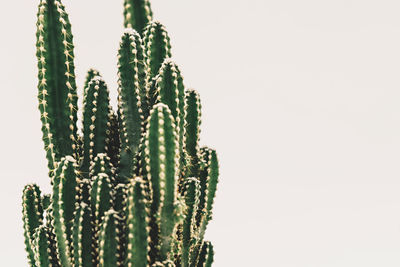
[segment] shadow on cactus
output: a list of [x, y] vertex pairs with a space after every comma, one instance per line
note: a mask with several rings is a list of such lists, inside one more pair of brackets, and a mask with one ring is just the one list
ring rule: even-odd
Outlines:
[[216, 152], [208, 147], [200, 148], [199, 142], [201, 107], [198, 93], [193, 90], [186, 90], [180, 70], [171, 59], [170, 40], [164, 26], [154, 20], [148, 0], [124, 0], [124, 24], [126, 29], [121, 39], [118, 54], [118, 106], [116, 112], [110, 104], [108, 87], [97, 70], [89, 70], [84, 87], [82, 127], [83, 135], [77, 132], [78, 100], [74, 69], [74, 49], [70, 23], [63, 4], [58, 0], [40, 0], [37, 19], [38, 97], [41, 116], [44, 146], [48, 163], [50, 180], [53, 188], [51, 195], [43, 195], [36, 184], [27, 185], [23, 191], [23, 215], [25, 243], [30, 266], [86, 266], [211, 266], [214, 254], [212, 244], [204, 239], [205, 230], [212, 217], [212, 208], [218, 180], [218, 162]]

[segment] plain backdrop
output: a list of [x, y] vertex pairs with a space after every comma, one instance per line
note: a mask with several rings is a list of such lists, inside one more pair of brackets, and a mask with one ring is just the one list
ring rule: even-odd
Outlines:
[[[186, 0], [152, 0], [154, 17], [165, 25], [171, 38], [173, 58], [181, 68], [186, 86], [200, 91], [203, 110], [201, 144], [218, 149], [221, 169], [213, 220], [205, 237], [213, 242], [215, 249], [215, 266], [328, 267], [400, 267], [400, 21], [398, 0]], [[0, 51], [1, 120], [0, 145], [0, 226], [0, 266], [27, 266], [23, 242], [21, 212], [21, 190], [27, 182], [37, 182], [46, 193], [50, 190], [42, 141], [36, 95], [35, 24], [38, 0], [3, 2], [0, 17], [1, 42]], [[63, 0], [71, 20], [75, 43], [76, 73], [80, 93], [87, 68], [94, 67], [100, 70], [109, 85], [114, 104], [116, 96], [116, 53], [122, 31], [122, 1], [88, 0]]]

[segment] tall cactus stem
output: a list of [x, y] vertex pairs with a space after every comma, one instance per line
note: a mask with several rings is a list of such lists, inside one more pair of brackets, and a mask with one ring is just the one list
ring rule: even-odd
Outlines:
[[148, 243], [149, 242], [148, 237], [149, 230], [148, 226], [149, 222], [149, 216], [148, 218], [149, 211], [147, 207], [146, 199], [144, 193], [144, 181], [140, 177], [136, 177], [130, 184], [128, 188], [127, 199], [127, 257], [126, 266], [131, 267], [133, 266], [138, 267], [146, 267], [149, 261], [148, 254], [149, 250]]
[[122, 37], [118, 57], [118, 108], [120, 123], [120, 132], [121, 150], [120, 157], [119, 176], [126, 179], [132, 178], [135, 164], [134, 160], [135, 156], [138, 152], [140, 139], [143, 131], [142, 126], [143, 122], [142, 101], [141, 97], [145, 95], [146, 86], [145, 81], [146, 73], [145, 75], [146, 66], [144, 60], [142, 41], [138, 33], [133, 30], [126, 30]]
[[85, 203], [81, 203], [77, 209], [75, 213], [73, 232], [73, 238], [74, 266], [79, 267], [88, 267], [95, 263], [93, 257], [93, 238], [92, 213], [90, 206]]
[[160, 22], [156, 21], [151, 21], [146, 27], [143, 34], [143, 41], [145, 49], [146, 62], [148, 67], [147, 71], [147, 75], [148, 84], [151, 79], [157, 75], [160, 68], [165, 59], [171, 57], [171, 50], [170, 39], [166, 30], [164, 26]]
[[99, 238], [99, 266], [102, 267], [120, 266], [119, 258], [119, 252], [118, 248], [120, 240], [119, 239], [118, 226], [117, 228], [118, 221], [117, 216], [115, 211], [111, 209], [105, 213], [104, 217], [104, 221], [102, 223]]
[[99, 76], [95, 76], [89, 83], [87, 93], [85, 96], [85, 102], [83, 114], [83, 128], [84, 132], [83, 141], [83, 146], [84, 156], [81, 171], [86, 174], [89, 170], [90, 163], [98, 153], [106, 153], [108, 140], [107, 129], [110, 125], [110, 113], [111, 107], [109, 101], [110, 101], [108, 88], [103, 80]]
[[77, 175], [77, 164], [74, 158], [67, 156], [62, 159], [55, 171], [53, 179], [52, 216], [54, 219], [54, 228], [57, 244], [57, 249], [62, 267], [72, 266], [72, 233], [74, 212], [79, 190]]
[[25, 247], [28, 254], [28, 259], [31, 266], [35, 266], [35, 261], [34, 252], [32, 244], [34, 231], [43, 223], [43, 210], [41, 202], [41, 192], [38, 186], [34, 184], [26, 185], [23, 191], [22, 201], [23, 213], [24, 236], [25, 242]]
[[182, 267], [189, 267], [189, 259], [192, 239], [194, 238], [194, 222], [197, 206], [199, 201], [200, 189], [199, 182], [197, 178], [189, 178], [185, 180], [184, 189], [184, 197], [186, 205], [185, 218], [183, 223], [182, 238]]
[[199, 94], [194, 90], [187, 90], [185, 97], [186, 108], [185, 117], [185, 154], [188, 158], [185, 172], [185, 176], [188, 177], [194, 176], [197, 177], [200, 165], [199, 164], [199, 142], [200, 136], [201, 114], [201, 106]]
[[37, 50], [36, 54], [38, 59], [38, 87], [39, 91], [38, 98], [41, 115], [43, 138], [50, 172], [56, 168], [56, 163], [62, 157], [68, 155], [74, 155], [76, 150], [77, 132], [76, 126], [77, 118], [77, 99], [73, 59], [74, 58], [71, 28], [68, 17], [60, 0], [41, 0], [39, 6], [37, 25]]

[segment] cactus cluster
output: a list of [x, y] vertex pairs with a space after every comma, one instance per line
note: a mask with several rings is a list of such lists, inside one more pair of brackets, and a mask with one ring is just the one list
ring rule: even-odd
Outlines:
[[110, 105], [109, 90], [99, 71], [92, 69], [88, 71], [83, 90], [83, 116], [80, 122], [82, 131], [78, 131], [78, 100], [74, 66], [73, 39], [68, 15], [60, 0], [40, 0], [37, 18], [38, 98], [42, 124], [43, 137], [52, 188], [52, 194], [42, 194], [37, 184], [28, 184], [23, 191], [23, 217], [25, 242], [29, 264], [36, 267], [59, 266], [65, 267], [110, 266], [180, 266], [185, 267], [211, 266], [214, 254], [212, 244], [204, 239], [204, 234], [212, 215], [212, 208], [218, 180], [218, 162], [215, 150], [199, 146], [201, 107], [199, 95], [196, 91], [185, 89], [180, 69], [171, 59], [170, 39], [164, 26], [154, 19], [148, 0], [124, 0], [125, 31], [122, 36], [118, 53], [118, 106], [116, 110]]

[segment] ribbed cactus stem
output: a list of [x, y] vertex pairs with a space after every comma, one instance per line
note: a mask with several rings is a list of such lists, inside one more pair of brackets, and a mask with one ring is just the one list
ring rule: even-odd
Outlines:
[[207, 241], [203, 242], [199, 256], [199, 258], [196, 264], [193, 264], [194, 267], [211, 267], [214, 259], [214, 251], [211, 242]]
[[127, 254], [126, 267], [146, 267], [149, 261], [148, 256], [149, 247], [148, 246], [148, 237], [149, 231], [148, 227], [149, 219], [149, 213], [144, 192], [144, 181], [139, 177], [137, 177], [129, 184], [127, 196]]
[[188, 158], [185, 173], [185, 177], [196, 176], [197, 178], [200, 165], [199, 164], [199, 142], [200, 136], [201, 114], [201, 106], [199, 94], [194, 90], [187, 90], [185, 97], [185, 106], [186, 110], [185, 115], [185, 153]]
[[32, 244], [35, 251], [35, 266], [37, 267], [60, 266], [57, 257], [54, 245], [54, 243], [51, 239], [51, 233], [48, 228], [42, 225], [35, 230], [33, 242]]
[[156, 21], [151, 21], [146, 27], [143, 34], [143, 44], [144, 42], [146, 60], [148, 69], [147, 70], [147, 75], [148, 82], [157, 75], [160, 68], [165, 59], [171, 57], [171, 50], [170, 39], [166, 30], [164, 26], [160, 22]]
[[25, 242], [25, 247], [28, 254], [28, 259], [31, 266], [34, 266], [35, 262], [35, 256], [32, 244], [34, 231], [43, 223], [43, 210], [41, 202], [41, 192], [38, 186], [34, 184], [30, 184], [24, 187], [22, 199], [23, 215], [24, 234]]
[[130, 28], [134, 29], [138, 32], [141, 33], [147, 24], [147, 23], [151, 21], [153, 16], [149, 0], [124, 0], [124, 24], [125, 28]]
[[152, 254], [157, 255], [159, 259], [166, 260], [171, 250], [171, 235], [176, 222], [176, 218], [174, 212], [174, 204], [176, 199], [177, 185], [175, 181], [177, 180], [179, 159], [178, 142], [178, 138], [173, 118], [169, 109], [165, 104], [160, 103], [154, 106], [153, 110], [151, 111], [147, 127], [145, 142], [145, 165], [147, 176], [147, 180], [150, 181], [152, 194], [150, 232]]
[[120, 259], [118, 245], [120, 241], [118, 231], [118, 221], [116, 212], [114, 210], [110, 210], [105, 213], [103, 224], [102, 222], [99, 238], [99, 249], [100, 247], [99, 256], [99, 266], [102, 267], [120, 266], [118, 260]]
[[[165, 59], [163, 63], [156, 78], [156, 85], [158, 94], [158, 98], [157, 102], [162, 102], [168, 106], [175, 121], [177, 129], [179, 140], [178, 138], [179, 146], [179, 155], [183, 155], [184, 132], [185, 106], [185, 94], [184, 89], [183, 78], [179, 69], [177, 65], [169, 59]], [[182, 169], [181, 164], [183, 164], [182, 159], [180, 162], [180, 170]]]
[[107, 151], [108, 138], [107, 129], [110, 125], [110, 113], [111, 109], [108, 89], [104, 81], [99, 76], [95, 76], [89, 83], [86, 95], [85, 96], [85, 102], [83, 116], [83, 129], [84, 133], [83, 140], [83, 148], [84, 156], [81, 170], [85, 173], [89, 172], [90, 163], [98, 153], [106, 153]]
[[39, 6], [37, 25], [37, 39], [38, 77], [39, 82], [38, 87], [39, 91], [38, 98], [41, 115], [43, 138], [50, 171], [55, 169], [57, 160], [66, 155], [72, 155], [75, 153], [77, 136], [76, 130], [77, 112], [77, 99], [73, 59], [74, 59], [71, 28], [67, 14], [64, 9], [64, 7], [59, 0], [41, 0]]
[[62, 267], [72, 266], [72, 245], [72, 233], [74, 213], [76, 203], [79, 189], [77, 178], [77, 165], [75, 160], [71, 156], [67, 156], [62, 159], [55, 171], [53, 179], [52, 216], [54, 219], [54, 228], [57, 244], [57, 249]]
[[118, 83], [119, 87], [118, 96], [118, 108], [120, 123], [120, 131], [121, 148], [119, 174], [122, 178], [132, 178], [135, 164], [134, 160], [135, 156], [139, 149], [140, 140], [142, 133], [143, 116], [142, 107], [142, 97], [145, 96], [146, 88], [145, 74], [146, 66], [144, 61], [143, 48], [141, 38], [137, 32], [133, 30], [128, 30], [123, 34], [118, 55]]
[[115, 172], [115, 170], [108, 155], [104, 153], [98, 153], [91, 162], [90, 164], [89, 173], [89, 177], [93, 179], [96, 176], [101, 173], [103, 173], [107, 174], [111, 181], [111, 182], [115, 182], [113, 180]]
[[107, 152], [108, 157], [110, 157], [111, 162], [114, 167], [118, 167], [120, 159], [119, 155], [121, 147], [120, 146], [120, 142], [119, 125], [119, 119], [115, 111], [111, 110], [110, 116], [109, 114], [110, 125], [106, 131], [108, 135]]
[[93, 234], [92, 216], [92, 212], [90, 206], [85, 203], [81, 203], [77, 209], [75, 213], [73, 232], [74, 264], [75, 267], [86, 267], [93, 266], [94, 262], [93, 255], [93, 242], [94, 238]]
[[189, 255], [191, 247], [191, 243], [194, 236], [194, 230], [195, 216], [197, 207], [199, 200], [200, 188], [198, 179], [194, 178], [189, 178], [185, 180], [184, 189], [184, 197], [186, 205], [185, 218], [183, 223], [182, 240], [182, 267], [189, 267]]

